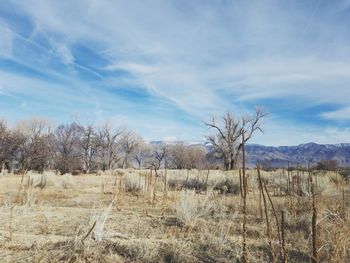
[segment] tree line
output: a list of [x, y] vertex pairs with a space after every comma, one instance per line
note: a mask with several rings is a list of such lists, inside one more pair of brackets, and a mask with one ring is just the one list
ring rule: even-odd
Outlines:
[[0, 169], [11, 171], [26, 171], [31, 170], [39, 172], [46, 170], [57, 170], [62, 174], [75, 171], [88, 173], [99, 170], [108, 170], [118, 168], [152, 168], [157, 170], [162, 167], [172, 169], [201, 169], [219, 167], [229, 170], [236, 168], [243, 143], [246, 143], [252, 136], [255, 131], [260, 130], [260, 121], [265, 115], [264, 110], [258, 109], [254, 115], [236, 118], [230, 113], [225, 114], [217, 124], [215, 117], [205, 125], [214, 130], [213, 134], [206, 136], [207, 144], [189, 145], [182, 143], [147, 143], [141, 136], [130, 130], [119, 128], [106, 124], [102, 126], [86, 125], [76, 122], [53, 126], [50, 121], [40, 118], [34, 118], [18, 122], [14, 127], [10, 128], [5, 121], [0, 121]]

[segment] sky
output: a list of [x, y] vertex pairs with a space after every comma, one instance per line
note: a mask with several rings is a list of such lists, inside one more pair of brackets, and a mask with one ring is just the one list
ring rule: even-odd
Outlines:
[[263, 133], [256, 134], [250, 142], [268, 145], [295, 145], [308, 142], [325, 143], [350, 142], [350, 0], [296, 0], [292, 1], [214, 0], [144, 0], [110, 0], [36, 0], [1, 0], [0, 5], [0, 117], [13, 123], [34, 116], [39, 116], [63, 123], [78, 119], [82, 122], [100, 125], [107, 122], [133, 130], [148, 140], [174, 140], [199, 141], [212, 132], [203, 124], [214, 116], [218, 118], [229, 110], [237, 116], [254, 112], [255, 107], [263, 107], [269, 114], [263, 121]]

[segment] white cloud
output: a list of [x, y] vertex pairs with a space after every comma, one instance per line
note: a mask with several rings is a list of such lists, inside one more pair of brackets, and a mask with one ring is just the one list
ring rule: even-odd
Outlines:
[[326, 119], [335, 120], [350, 120], [350, 106], [334, 111], [332, 111], [321, 114], [322, 117]]
[[12, 32], [5, 23], [1, 22], [1, 19], [0, 21], [0, 34], [1, 38], [0, 43], [0, 57], [3, 57], [8, 58], [12, 57], [12, 51], [13, 33]]
[[[105, 47], [104, 55], [112, 62], [106, 69], [126, 69], [154, 94], [175, 102], [180, 107], [191, 114], [200, 115], [203, 111], [212, 112], [231, 106], [220, 94], [220, 90], [226, 89], [235, 96], [234, 100], [251, 100], [289, 95], [307, 96], [314, 100], [326, 100], [332, 91], [310, 92], [311, 87], [325, 81], [331, 83], [336, 79], [344, 79], [349, 83], [349, 63], [323, 59], [319, 52], [325, 48], [323, 43], [311, 43], [302, 39], [301, 29], [308, 23], [311, 15], [292, 8], [287, 13], [284, 6], [276, 2], [247, 4], [244, 1], [220, 6], [210, 4], [182, 3], [183, 8], [170, 2], [158, 1], [147, 3], [137, 1], [117, 2], [73, 1], [68, 5], [58, 2], [33, 2], [29, 1], [16, 1], [33, 19], [41, 30], [58, 33], [73, 43], [88, 40], [100, 43]], [[326, 33], [315, 16], [307, 31], [315, 30], [318, 35], [327, 37]], [[73, 58], [65, 47], [60, 52], [65, 61], [70, 62]], [[348, 45], [339, 41], [332, 52], [336, 52], [338, 46]]]
[[[29, 1], [13, 0], [16, 4], [35, 24], [37, 31], [56, 36], [52, 44], [57, 56], [66, 64], [72, 64], [97, 76], [112, 87], [131, 83], [144, 88], [162, 100], [170, 101], [189, 114], [203, 121], [212, 114], [231, 109], [245, 111], [245, 103], [263, 99], [282, 98], [297, 103], [302, 100], [297, 107], [307, 107], [313, 104], [334, 103], [349, 105], [350, 86], [350, 51], [346, 24], [336, 24], [322, 17], [329, 11], [318, 8], [317, 13], [310, 18], [310, 10], [306, 11], [294, 5], [293, 1], [282, 4], [278, 1], [259, 2], [237, 1], [219, 5], [194, 1], [175, 2], [159, 1], [104, 1], [82, 0], [71, 1], [67, 4], [61, 1]], [[133, 77], [105, 78], [87, 67], [77, 64], [69, 46], [86, 43], [111, 64], [103, 69], [112, 70], [128, 70]], [[66, 77], [87, 94], [91, 92], [89, 97], [95, 104], [95, 115], [100, 116], [121, 108], [102, 91], [90, 88], [84, 89], [84, 81]], [[152, 129], [157, 121], [164, 125], [164, 134], [171, 136], [181, 129], [155, 116], [149, 128], [146, 123], [137, 125], [144, 127], [150, 134], [163, 136], [160, 131], [156, 134]], [[289, 134], [288, 122], [285, 129], [278, 128], [274, 136], [296, 139], [305, 132], [301, 129]], [[323, 117], [330, 119], [344, 117], [348, 111], [324, 113]], [[121, 101], [122, 106], [131, 109], [132, 105]], [[135, 121], [131, 114], [126, 117], [130, 123]], [[105, 108], [107, 104], [104, 100], [111, 103], [109, 110]], [[65, 91], [69, 88], [58, 87]], [[277, 141], [271, 137], [268, 141]]]
[[[156, 114], [148, 114], [142, 106], [138, 107], [124, 99], [112, 96], [111, 93], [97, 87], [81, 82], [75, 80], [71, 80], [71, 84], [67, 85], [68, 78], [64, 84], [48, 82], [28, 77], [20, 76], [13, 73], [4, 72], [0, 70], [0, 87], [6, 87], [6, 94], [11, 100], [18, 101], [18, 106], [26, 108], [26, 113], [30, 115], [40, 116], [51, 118], [52, 112], [58, 112], [59, 114], [57, 121], [70, 120], [79, 113], [81, 122], [100, 124], [109, 121], [117, 127], [127, 127], [143, 136], [147, 140], [158, 140], [166, 135], [167, 136], [176, 137], [182, 140], [195, 140], [199, 135], [203, 134], [204, 127], [194, 127], [185, 123], [180, 120], [174, 120], [160, 108], [159, 113], [155, 110]], [[20, 118], [24, 118], [24, 114], [15, 107], [1, 111], [0, 118], [3, 117], [13, 116], [10, 121], [14, 121]], [[20, 101], [24, 97], [26, 98], [26, 102]], [[150, 108], [158, 106], [153, 105], [149, 105]], [[28, 107], [28, 101], [30, 101], [30, 107]]]
[[51, 38], [50, 43], [53, 49], [54, 54], [58, 57], [59, 57], [61, 61], [65, 64], [73, 64], [75, 60], [70, 50], [67, 46], [52, 39]]
[[271, 120], [265, 120], [263, 127], [264, 133], [257, 132], [252, 138], [251, 143], [256, 143], [273, 146], [289, 146], [312, 142], [323, 144], [347, 143], [350, 142], [350, 128], [341, 128], [329, 126], [300, 125], [292, 124], [286, 120], [285, 121]]
[[125, 63], [117, 63], [109, 65], [106, 68], [106, 70], [114, 71], [117, 70], [124, 70], [132, 72], [132, 73], [145, 75], [155, 73], [159, 70], [156, 66], [149, 65], [137, 63], [133, 63], [127, 62]]
[[174, 142], [178, 141], [178, 138], [175, 136], [164, 136], [166, 137], [162, 137], [161, 140], [167, 142]]

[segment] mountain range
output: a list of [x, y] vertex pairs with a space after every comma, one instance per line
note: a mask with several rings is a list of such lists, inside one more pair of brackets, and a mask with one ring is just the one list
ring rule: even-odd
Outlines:
[[[287, 167], [288, 165], [293, 166], [297, 165], [306, 167], [308, 164], [313, 165], [322, 160], [336, 160], [341, 167], [350, 167], [350, 143], [330, 144], [319, 144], [311, 142], [312, 143], [301, 144], [294, 146], [266, 146], [258, 144], [246, 144], [247, 162], [247, 166], [254, 167], [258, 163], [268, 165], [272, 167]], [[158, 141], [154, 141], [150, 143], [155, 145], [161, 143], [174, 144], [181, 143], [187, 145], [205, 145], [204, 142], [192, 142], [178, 141], [172, 142]], [[211, 146], [206, 146], [209, 151]]]
[[[247, 144], [246, 148], [247, 158], [247, 166], [254, 167], [258, 163], [264, 164], [273, 167], [281, 167], [294, 166], [298, 165], [306, 167], [308, 164], [313, 165], [322, 160], [336, 160], [341, 167], [350, 167], [350, 143], [332, 144], [327, 144], [308, 143], [295, 146], [267, 146], [256, 144]], [[168, 143], [173, 144], [182, 143], [186, 145], [204, 145], [204, 142], [190, 142], [178, 141], [174, 142], [154, 141], [150, 144]], [[210, 150], [210, 145], [206, 147]]]
[[350, 165], [350, 143], [332, 144], [326, 144], [309, 143], [305, 144], [301, 144], [296, 146], [282, 146], [276, 147], [253, 144], [249, 144], [246, 146], [247, 156], [247, 161], [249, 166], [255, 165], [258, 162], [267, 164], [273, 167], [287, 167], [288, 162], [290, 166], [300, 165], [306, 167], [309, 161], [311, 165], [313, 165], [322, 160], [336, 160], [339, 166], [345, 167]]

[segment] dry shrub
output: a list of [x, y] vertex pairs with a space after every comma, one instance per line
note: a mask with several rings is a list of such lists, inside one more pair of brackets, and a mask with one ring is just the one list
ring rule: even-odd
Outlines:
[[194, 250], [191, 248], [191, 244], [177, 240], [167, 240], [167, 242], [162, 243], [159, 249], [158, 255], [162, 262], [168, 263], [169, 262], [176, 263], [189, 262], [193, 262], [197, 260], [190, 253]]
[[118, 254], [129, 260], [141, 260], [147, 262], [154, 262], [157, 257], [158, 253], [157, 248], [157, 244], [148, 239], [139, 239], [135, 240], [131, 241], [133, 242], [127, 241], [122, 241], [109, 244], [108, 249], [108, 250]]
[[108, 233], [105, 228], [106, 224], [108, 218], [113, 205], [113, 202], [111, 202], [108, 207], [102, 208], [97, 211], [94, 211], [90, 221], [91, 225], [94, 225], [93, 231], [93, 235], [92, 236], [96, 241], [101, 242], [103, 239]]
[[289, 213], [286, 217], [285, 229], [289, 231], [290, 233], [294, 233], [299, 232], [303, 233], [303, 234], [305, 238], [309, 238], [309, 237], [311, 233], [311, 216], [307, 214], [304, 214], [296, 218], [293, 218]]
[[343, 169], [338, 173], [345, 179], [343, 180], [350, 181], [350, 168], [345, 168]]
[[196, 262], [196, 260], [191, 254], [192, 250], [190, 244], [186, 242], [173, 239], [166, 239], [161, 241], [154, 239], [150, 238], [146, 239], [143, 238], [139, 239], [135, 239], [115, 241], [104, 241], [105, 249], [106, 253], [118, 254], [129, 261], [134, 262], [162, 262], [166, 263], [171, 262]]
[[182, 183], [182, 187], [180, 188], [185, 189], [196, 190], [197, 192], [204, 191], [205, 189], [205, 182], [202, 181], [197, 178], [193, 178], [187, 181], [183, 181]]
[[74, 178], [71, 174], [65, 174], [61, 176], [52, 177], [53, 180], [56, 187], [60, 187], [66, 189], [74, 188], [75, 187], [75, 183]]
[[124, 176], [125, 174], [125, 170], [122, 170], [118, 169], [117, 171], [116, 169], [114, 175], [120, 176]]
[[21, 200], [20, 201], [22, 205], [29, 207], [31, 207], [36, 204], [37, 200], [37, 190], [32, 187], [28, 187], [23, 191], [21, 196], [20, 197]]
[[183, 191], [185, 190], [181, 191], [177, 198], [175, 206], [175, 209], [177, 217], [187, 223], [188, 222], [196, 217], [197, 217], [198, 202], [195, 191]]
[[31, 186], [35, 188], [39, 188], [43, 189], [47, 187], [54, 187], [66, 189], [70, 188], [74, 188], [75, 184], [75, 180], [71, 174], [65, 174], [61, 176], [58, 176], [54, 173], [49, 171], [42, 174], [34, 173], [30, 171], [30, 172], [27, 173], [25, 184], [27, 186]]
[[0, 176], [7, 176], [12, 174], [10, 173], [9, 173], [7, 169], [2, 169], [0, 173]]
[[174, 178], [170, 178], [167, 183], [169, 188], [175, 190], [185, 189], [194, 190], [198, 192], [206, 190], [205, 189], [205, 182], [197, 178], [191, 178], [187, 180], [185, 179]]
[[201, 239], [196, 242], [194, 252], [198, 262], [205, 262], [209, 263], [216, 262], [240, 262], [239, 257], [239, 253], [236, 253], [241, 250], [240, 245], [236, 242], [232, 242], [231, 240], [227, 240], [223, 243], [220, 239], [214, 236], [206, 236], [205, 238]]
[[119, 169], [113, 169], [109, 170], [98, 170], [96, 173], [97, 176], [123, 176], [125, 175], [127, 170]]
[[31, 186], [35, 188], [37, 188], [37, 187], [42, 189], [45, 187], [46, 187], [47, 182], [47, 178], [46, 174], [42, 174], [34, 173], [30, 171], [27, 174], [27, 180], [25, 184], [27, 187]]
[[204, 195], [200, 195], [200, 196], [196, 194], [195, 190], [182, 190], [178, 196], [175, 205], [175, 211], [178, 218], [188, 224], [191, 220], [202, 217], [209, 217], [213, 215], [219, 207], [217, 205], [213, 200], [211, 194]]
[[232, 179], [226, 178], [226, 179], [218, 183], [214, 186], [214, 190], [216, 190], [220, 192], [220, 194], [232, 194], [236, 195], [240, 193], [240, 187], [239, 183], [235, 183]]
[[350, 257], [350, 227], [348, 222], [349, 218], [343, 218], [339, 215], [328, 210], [326, 210], [322, 215], [318, 222], [319, 231], [320, 235], [320, 245], [321, 243], [320, 252], [320, 256], [324, 262], [346, 262]]
[[182, 187], [183, 181], [182, 179], [181, 179], [172, 178], [168, 179], [168, 183], [167, 181], [169, 189], [175, 190], [179, 190]]
[[144, 183], [144, 180], [141, 180], [140, 176], [136, 174], [132, 173], [127, 173], [124, 179], [124, 183], [125, 191], [134, 193], [142, 190], [142, 187]]

